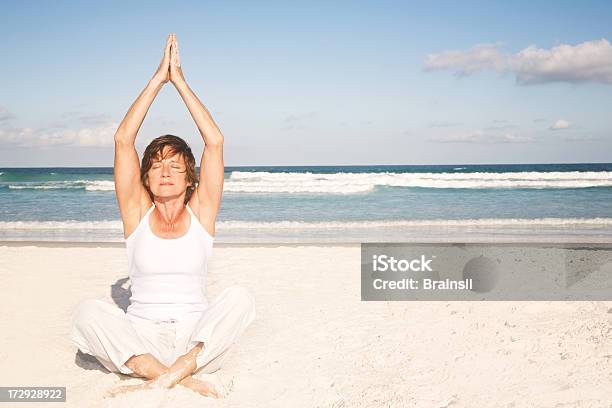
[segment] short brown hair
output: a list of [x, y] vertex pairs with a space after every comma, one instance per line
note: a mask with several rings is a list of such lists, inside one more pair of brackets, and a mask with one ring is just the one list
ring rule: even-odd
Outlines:
[[198, 179], [196, 171], [195, 159], [190, 147], [183, 139], [177, 136], [167, 134], [156, 138], [149, 143], [144, 152], [142, 160], [140, 176], [142, 184], [146, 189], [152, 201], [154, 197], [148, 185], [148, 173], [153, 163], [153, 159], [159, 157], [166, 146], [170, 147], [165, 156], [179, 154], [184, 160], [186, 167], [186, 176], [188, 184], [184, 204], [188, 203], [195, 189]]

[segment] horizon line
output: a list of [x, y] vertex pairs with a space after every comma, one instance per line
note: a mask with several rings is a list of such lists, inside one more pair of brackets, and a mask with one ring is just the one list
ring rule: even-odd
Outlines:
[[[354, 167], [377, 166], [386, 166], [390, 167], [395, 166], [480, 166], [503, 165], [544, 165], [567, 164], [575, 165], [584, 164], [608, 164], [612, 165], [612, 162], [550, 162], [546, 163], [542, 162], [535, 163], [530, 163], [451, 163], [447, 164], [443, 163], [423, 164], [344, 164], [322, 165], [247, 165], [242, 165], [224, 166], [224, 168], [259, 167], [326, 167]], [[4, 169], [43, 168], [114, 168], [114, 166], [23, 166], [21, 167], [0, 167], [0, 169]], [[196, 166], [198, 169], [200, 166]]]

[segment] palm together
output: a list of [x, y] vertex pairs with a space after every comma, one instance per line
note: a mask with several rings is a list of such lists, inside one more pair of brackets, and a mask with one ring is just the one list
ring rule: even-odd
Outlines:
[[168, 36], [166, 45], [164, 50], [164, 54], [160, 64], [153, 78], [154, 81], [164, 84], [169, 81], [176, 85], [185, 81], [180, 64], [180, 59], [178, 42], [175, 34], [173, 33]]

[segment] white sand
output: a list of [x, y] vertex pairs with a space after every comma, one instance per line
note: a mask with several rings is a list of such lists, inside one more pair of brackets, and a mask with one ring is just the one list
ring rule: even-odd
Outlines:
[[122, 384], [138, 384], [141, 380], [106, 372], [99, 364], [78, 358], [76, 348], [68, 341], [70, 312], [80, 299], [94, 297], [112, 301], [111, 287], [115, 284], [114, 297], [123, 296], [128, 282], [121, 287], [117, 282], [127, 277], [127, 262], [123, 248], [81, 248], [10, 247], [0, 245], [0, 320], [2, 331], [0, 338], [0, 386], [67, 386], [67, 407], [203, 407], [556, 407], [609, 407], [612, 400], [612, 302], [360, 302], [360, 247], [289, 246], [273, 247], [217, 247], [211, 263], [208, 295], [211, 300], [225, 287], [236, 283], [245, 286], [256, 296], [257, 318], [241, 338], [220, 374], [235, 381], [233, 390], [225, 400], [208, 399], [183, 388], [137, 392], [113, 399], [101, 399], [104, 390]]

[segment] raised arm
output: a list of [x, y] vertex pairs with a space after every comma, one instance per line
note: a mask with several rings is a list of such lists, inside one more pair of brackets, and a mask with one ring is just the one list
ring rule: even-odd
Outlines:
[[119, 126], [115, 134], [115, 141], [126, 142], [134, 144], [138, 130], [139, 130], [146, 115], [151, 105], [161, 88], [169, 79], [169, 72], [170, 52], [173, 35], [169, 34], [161, 63], [154, 75], [129, 109]]
[[184, 78], [180, 64], [178, 42], [173, 34], [171, 51], [170, 74], [170, 80], [175, 86], [195, 122], [204, 141], [205, 147], [201, 158], [199, 183], [197, 189], [200, 213], [200, 220], [209, 231], [214, 231], [214, 225], [221, 201], [224, 179], [223, 143], [224, 137], [209, 112], [187, 84]]
[[114, 172], [115, 190], [124, 226], [124, 236], [127, 238], [139, 222], [140, 216], [141, 199], [148, 196], [145, 189], [140, 180], [140, 165], [135, 146], [135, 139], [145, 117], [153, 101], [161, 88], [169, 79], [170, 50], [173, 36], [169, 34], [161, 62], [154, 75], [129, 109], [114, 135], [115, 145]]

